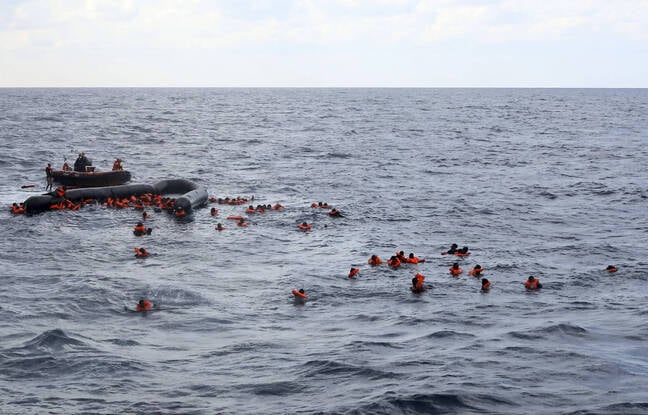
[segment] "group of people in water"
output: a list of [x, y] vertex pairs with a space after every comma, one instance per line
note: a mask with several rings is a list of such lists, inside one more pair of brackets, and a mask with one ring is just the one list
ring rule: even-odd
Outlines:
[[[109, 198], [98, 202], [108, 207], [126, 208], [131, 207], [142, 211], [142, 221], [137, 222], [133, 230], [135, 236], [152, 235], [152, 229], [145, 226], [143, 221], [151, 216], [144, 209], [150, 206], [157, 210], [166, 210], [173, 209], [174, 199], [155, 195], [147, 194], [138, 197], [134, 196], [117, 200]], [[386, 261], [386, 265], [393, 269], [397, 269], [406, 264], [415, 265], [425, 263], [426, 259], [411, 253], [406, 256], [403, 250], [397, 252]], [[65, 198], [66, 186], [60, 186], [52, 193], [60, 199], [52, 209], [63, 209], [67, 208], [75, 210], [84, 204], [97, 202], [89, 200], [73, 203]], [[486, 270], [481, 265], [477, 264], [466, 274], [481, 280], [481, 292], [488, 292], [493, 284], [481, 274]], [[414, 293], [422, 293], [431, 287], [425, 281], [426, 277], [417, 271], [411, 280], [410, 290]], [[245, 214], [256, 214], [268, 211], [280, 211], [284, 209], [283, 205], [277, 203], [273, 205], [269, 204], [250, 205], [245, 209]], [[250, 198], [236, 197], [214, 198], [210, 196], [209, 201], [213, 203], [236, 205], [242, 205], [254, 200], [254, 196]], [[452, 255], [462, 259], [471, 256], [468, 246], [460, 247], [453, 243], [448, 250], [441, 252], [441, 255]], [[523, 283], [525, 288], [532, 291], [542, 289], [543, 285], [537, 277], [531, 275]], [[329, 206], [327, 202], [312, 202], [311, 207], [331, 210], [327, 213], [331, 216], [342, 216], [342, 212]], [[92, 164], [82, 152], [75, 163], [75, 171], [86, 171], [85, 167]], [[458, 261], [454, 262], [449, 268], [450, 276], [457, 277], [464, 272]], [[137, 305], [137, 311], [146, 311], [154, 307], [149, 300], [142, 298]], [[368, 263], [372, 268], [385, 263], [378, 255], [374, 254], [368, 259]], [[134, 247], [135, 257], [140, 258], [145, 258], [149, 256], [149, 252], [143, 247]], [[231, 215], [226, 218], [237, 220], [237, 226], [246, 227], [247, 223], [243, 215]], [[48, 163], [46, 170], [48, 190], [52, 189], [52, 165]], [[293, 290], [293, 294], [297, 300], [305, 300], [307, 296], [304, 289]], [[11, 212], [15, 214], [24, 213], [24, 208], [23, 204], [12, 203]], [[360, 277], [360, 268], [351, 267], [347, 277], [353, 279]], [[299, 230], [307, 231], [312, 229], [312, 224], [302, 222], [296, 226]], [[113, 170], [122, 170], [121, 159], [116, 159], [113, 166]], [[610, 273], [619, 271], [615, 266], [610, 265], [604, 270]], [[219, 211], [213, 206], [210, 210], [210, 216], [217, 216]], [[218, 222], [214, 229], [221, 231], [227, 228]]]
[[[419, 258], [412, 253], [405, 257], [404, 251], [398, 251], [386, 261], [387, 266], [393, 269], [398, 269], [404, 264], [419, 264], [425, 262], [425, 258]], [[493, 284], [487, 278], [483, 278], [482, 273], [486, 270], [481, 265], [477, 264], [466, 274], [476, 278], [480, 278], [481, 287], [480, 290], [483, 294], [488, 292]], [[414, 293], [418, 294], [427, 290], [430, 286], [424, 283], [426, 277], [418, 271], [411, 280], [410, 290]], [[470, 256], [471, 254], [467, 246], [459, 249], [457, 244], [452, 244], [450, 248], [446, 251], [441, 252], [441, 255], [453, 255], [462, 258]], [[527, 291], [534, 291], [542, 289], [543, 285], [536, 276], [531, 275], [522, 283]], [[463, 270], [458, 262], [454, 262], [449, 268], [450, 276], [457, 277], [463, 273]], [[373, 253], [367, 262], [372, 268], [383, 264], [383, 260], [377, 255]], [[353, 279], [357, 278], [360, 274], [360, 268], [352, 267], [348, 274], [348, 278]], [[296, 295], [294, 289], [293, 292], [297, 301], [304, 301], [306, 297], [302, 288], [300, 292], [305, 295]], [[605, 272], [613, 273], [618, 271], [617, 267], [610, 265], [605, 268]]]

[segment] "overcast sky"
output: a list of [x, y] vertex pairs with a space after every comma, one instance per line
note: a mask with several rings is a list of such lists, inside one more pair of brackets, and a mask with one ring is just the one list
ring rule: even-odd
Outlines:
[[0, 0], [0, 87], [65, 86], [236, 86], [449, 87], [648, 87], [648, 0], [255, 0]]

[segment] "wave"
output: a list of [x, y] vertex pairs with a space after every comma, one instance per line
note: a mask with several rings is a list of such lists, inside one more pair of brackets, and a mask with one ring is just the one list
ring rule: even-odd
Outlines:
[[399, 377], [396, 373], [378, 370], [367, 367], [356, 366], [329, 360], [315, 360], [306, 362], [301, 369], [303, 375], [308, 378], [314, 378], [323, 377], [327, 378], [334, 377], [336, 381], [340, 381], [344, 378], [353, 378], [357, 380], [358, 377], [371, 380], [386, 379], [393, 379]]
[[618, 403], [580, 410], [565, 413], [564, 415], [645, 415], [648, 411], [648, 402], [625, 402], [621, 403]]
[[562, 337], [566, 336], [571, 337], [583, 337], [588, 334], [587, 330], [579, 326], [567, 324], [557, 324], [537, 329], [525, 331], [512, 331], [507, 333], [512, 337], [520, 339], [533, 340], [544, 339], [550, 336], [558, 336]]
[[519, 407], [518, 403], [488, 395], [476, 395], [449, 393], [429, 393], [407, 394], [400, 395], [394, 392], [388, 392], [378, 398], [372, 398], [372, 402], [366, 403], [354, 408], [346, 409], [340, 412], [353, 415], [370, 414], [374, 415], [389, 414], [406, 414], [410, 415], [423, 414], [447, 414], [451, 413], [472, 414], [497, 413], [499, 407], [501, 411]]
[[95, 376], [109, 376], [136, 373], [143, 370], [143, 366], [136, 362], [113, 357], [90, 346], [87, 342], [68, 335], [62, 329], [52, 329], [44, 332], [28, 341], [24, 345], [3, 351], [0, 355], [0, 362], [7, 377], [14, 379], [64, 377]]

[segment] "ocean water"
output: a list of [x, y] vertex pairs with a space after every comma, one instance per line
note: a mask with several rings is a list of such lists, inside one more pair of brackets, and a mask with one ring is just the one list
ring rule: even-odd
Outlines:
[[[0, 195], [3, 236], [0, 241], [0, 413], [7, 414], [400, 414], [648, 414], [647, 192], [648, 174], [648, 90], [510, 89], [0, 89]], [[211, 204], [182, 219], [151, 211], [152, 236], [137, 238], [130, 232], [142, 213], [95, 206], [28, 216], [10, 214], [8, 206], [44, 191], [46, 162], [57, 167], [83, 150], [99, 169], [108, 169], [119, 156], [137, 184], [172, 178], [186, 178], [206, 187], [211, 197], [254, 196], [254, 204], [281, 202], [286, 210], [249, 215], [250, 227], [240, 229], [224, 218], [247, 207]], [[386, 259], [400, 250], [427, 258], [425, 263], [393, 269], [366, 265], [372, 253]], [[480, 263], [493, 288], [481, 293], [479, 280], [465, 274], [452, 278], [447, 269], [455, 260], [466, 270]], [[160, 305], [159, 311], [142, 314], [124, 311], [143, 296]], [[470, 246], [471, 256], [462, 259], [440, 255], [453, 243]], [[411, 278], [420, 271], [432, 288], [421, 294], [410, 293]], [[309, 205], [320, 200], [343, 211], [345, 217], [335, 218]], [[545, 285], [539, 292], [526, 292], [522, 283], [533, 274]], [[291, 289], [304, 288], [310, 297], [303, 304], [292, 299]], [[133, 258], [134, 246], [145, 246], [153, 255], [145, 259]], [[298, 232], [296, 225], [304, 221], [314, 224], [311, 232]], [[361, 268], [357, 279], [346, 278], [351, 266]], [[610, 263], [620, 268], [614, 275], [603, 271]], [[221, 233], [213, 229], [218, 221], [229, 227]], [[210, 217], [209, 207], [220, 208], [218, 217]]]

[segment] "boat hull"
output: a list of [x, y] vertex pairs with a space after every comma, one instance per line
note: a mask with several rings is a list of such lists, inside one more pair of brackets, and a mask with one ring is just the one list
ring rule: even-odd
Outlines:
[[86, 172], [64, 171], [52, 171], [53, 180], [61, 185], [79, 187], [101, 187], [121, 185], [131, 180], [131, 173], [125, 170], [121, 170], [100, 172]]

